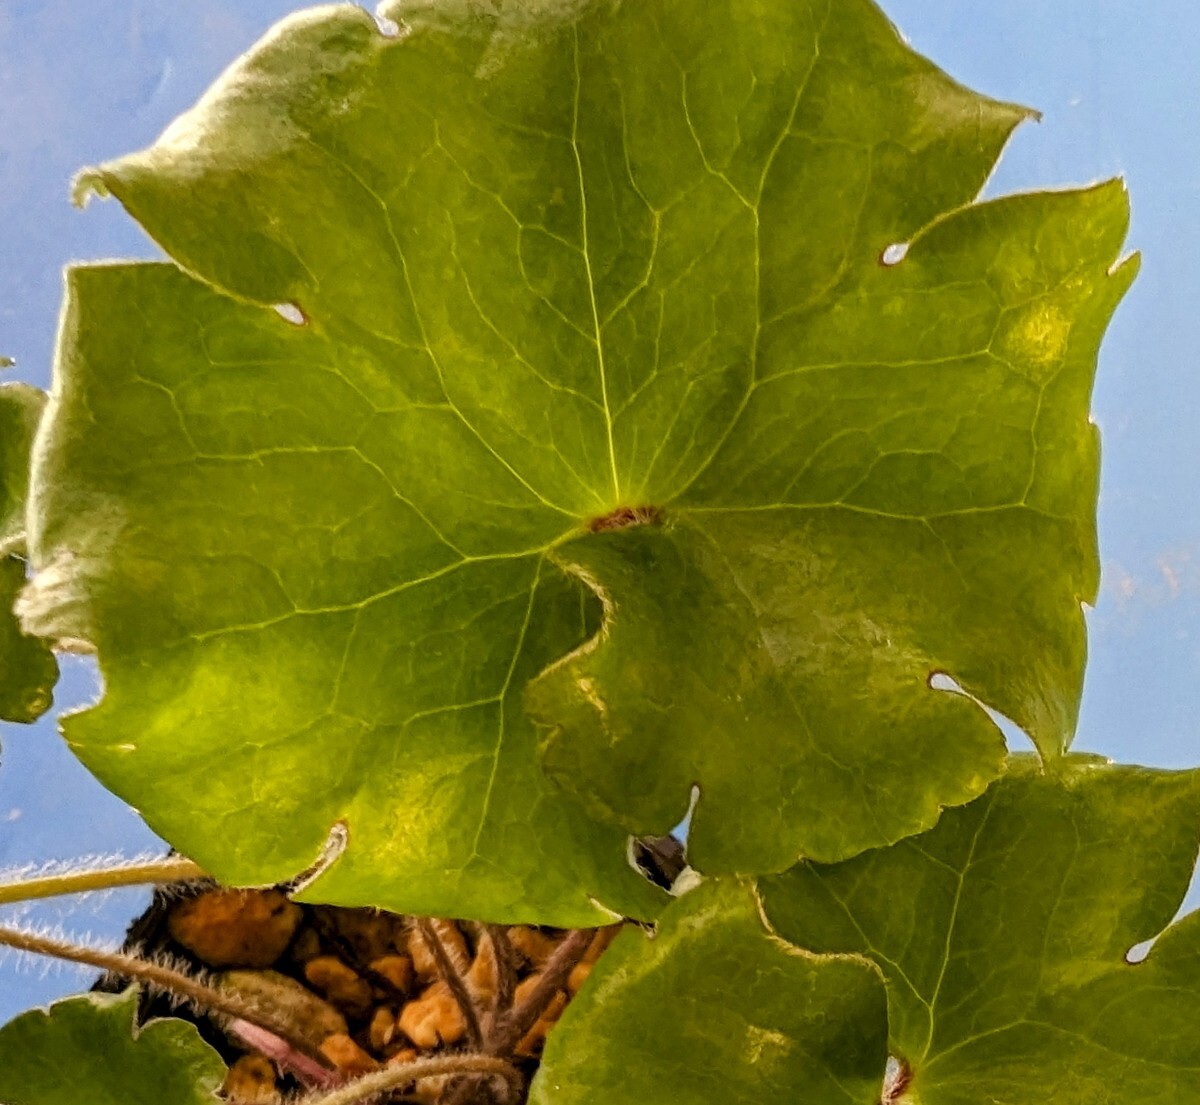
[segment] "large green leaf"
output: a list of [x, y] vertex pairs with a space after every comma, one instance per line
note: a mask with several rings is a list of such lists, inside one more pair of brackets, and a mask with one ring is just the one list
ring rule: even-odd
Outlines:
[[[39, 542], [64, 566], [45, 613], [26, 603], [26, 620], [45, 632], [90, 638], [100, 645], [108, 692], [98, 709], [65, 722], [66, 737], [103, 780], [132, 796], [154, 829], [229, 884], [281, 880], [311, 862], [335, 821], [348, 825], [349, 847], [315, 892], [322, 900], [444, 915], [591, 924], [612, 919], [592, 898], [621, 913], [649, 916], [665, 897], [628, 864], [624, 834], [592, 822], [544, 778], [536, 763], [535, 734], [522, 713], [518, 688], [587, 635], [584, 589], [531, 555], [462, 556], [446, 547], [388, 474], [409, 444], [337, 368], [347, 350], [317, 327], [293, 328], [273, 315], [213, 294], [171, 266], [132, 265], [73, 271], [60, 376], [43, 460], [41, 502], [70, 493], [73, 510], [55, 508]], [[117, 304], [153, 304], [144, 314], [121, 311]]]
[[[930, 825], [943, 805], [969, 801], [1002, 769], [1002, 738], [970, 700], [928, 688], [936, 670], [1026, 726], [1051, 757], [1072, 733], [1085, 650], [1079, 601], [1094, 595], [1096, 439], [1086, 408], [1099, 335], [1133, 268], [1110, 277], [1128, 217], [1119, 185], [968, 207], [1023, 110], [970, 94], [911, 52], [868, 0], [726, 0], [722, 2], [393, 4], [406, 33], [389, 38], [353, 6], [318, 8], [280, 26], [149, 150], [88, 172], [81, 188], [114, 193], [197, 282], [161, 265], [75, 271], [59, 367], [59, 394], [36, 481], [36, 557], [51, 586], [29, 623], [98, 644], [109, 697], [65, 727], [80, 757], [175, 844], [227, 881], [267, 881], [304, 866], [334, 820], [349, 824], [349, 848], [311, 894], [408, 910], [587, 923], [601, 904], [643, 916], [655, 906], [627, 869], [620, 832], [596, 826], [542, 781], [523, 686], [554, 661], [528, 702], [547, 730], [549, 772], [592, 815], [629, 832], [665, 832], [701, 786], [690, 851], [701, 870], [780, 870], [802, 853], [837, 859]], [[880, 264], [885, 246], [913, 240], [902, 264]], [[303, 312], [296, 327], [262, 307], [287, 303]]]
[[[887, 977], [892, 1050], [912, 1071], [907, 1100], [924, 1105], [1032, 1105], [1175, 1105], [1195, 1099], [1200, 1057], [1200, 913], [1167, 927], [1182, 900], [1195, 864], [1200, 828], [1200, 771], [1174, 773], [1122, 767], [1072, 756], [1052, 775], [1040, 775], [1028, 761], [1019, 764], [986, 795], [963, 809], [948, 811], [932, 832], [832, 867], [806, 864], [764, 883], [765, 912], [783, 935], [817, 952], [869, 955]], [[1144, 962], [1125, 961], [1131, 948], [1159, 936]]]
[[879, 976], [861, 957], [814, 957], [769, 934], [763, 927], [751, 889], [739, 883], [719, 881], [694, 890], [665, 912], [653, 938], [633, 929], [622, 934], [596, 967], [584, 988], [549, 1036], [545, 1056], [531, 1089], [530, 1105], [607, 1105], [618, 1100], [650, 1105], [852, 1105], [878, 1105], [887, 1054], [886, 1002]]
[[[52, 690], [58, 675], [56, 662], [46, 643], [23, 634], [12, 609], [25, 581], [25, 505], [28, 486], [32, 440], [45, 404], [45, 393], [28, 385], [16, 383], [0, 386], [0, 720], [32, 723], [52, 705]], [[0, 367], [7, 363], [0, 357]]]
[[137, 991], [133, 988], [120, 995], [93, 994], [59, 1001], [45, 1010], [28, 1011], [0, 1029], [0, 1100], [6, 1105], [184, 1105], [214, 1105], [226, 1070], [218, 1054], [202, 1040], [195, 1026], [180, 1020], [156, 1020], [136, 1029]]

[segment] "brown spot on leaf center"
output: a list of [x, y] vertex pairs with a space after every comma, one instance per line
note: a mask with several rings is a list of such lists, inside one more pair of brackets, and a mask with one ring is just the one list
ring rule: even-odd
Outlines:
[[587, 525], [589, 531], [595, 533], [612, 531], [642, 525], [653, 525], [662, 524], [663, 512], [660, 507], [652, 505], [623, 506], [607, 514], [591, 519]]

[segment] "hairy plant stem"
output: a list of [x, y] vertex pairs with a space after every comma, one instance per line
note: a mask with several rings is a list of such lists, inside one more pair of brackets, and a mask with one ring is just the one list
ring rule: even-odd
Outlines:
[[468, 1038], [472, 1047], [477, 1049], [483, 1046], [483, 1036], [478, 1008], [466, 982], [455, 966], [448, 951], [430, 918], [417, 918], [418, 930], [433, 955], [439, 971], [464, 1015]]
[[492, 1028], [497, 1021], [510, 1010], [513, 1002], [517, 978], [517, 955], [505, 928], [495, 924], [487, 924], [482, 926], [485, 937], [490, 942], [497, 967], [497, 982], [495, 998], [491, 1019], [487, 1035], [491, 1035]]
[[400, 1087], [423, 1078], [462, 1074], [474, 1074], [504, 1078], [509, 1088], [508, 1100], [516, 1100], [523, 1083], [521, 1073], [507, 1061], [492, 1056], [464, 1053], [462, 1054], [416, 1060], [365, 1075], [330, 1092], [312, 1095], [303, 1099], [303, 1105], [354, 1105], [386, 1091]]
[[[595, 937], [595, 930], [579, 930], [568, 935], [555, 950], [542, 970], [539, 982], [518, 1008], [513, 1008], [516, 973], [516, 954], [504, 928], [496, 925], [485, 925], [486, 938], [491, 940], [497, 963], [497, 993], [494, 1007], [489, 1017], [484, 1050], [490, 1055], [508, 1058], [526, 1034], [536, 1023], [556, 994], [566, 983], [571, 971], [587, 951]], [[444, 1105], [467, 1105], [476, 1098], [480, 1080], [477, 1076], [460, 1079], [447, 1093]]]
[[46, 875], [0, 884], [0, 906], [44, 898], [137, 885], [197, 881], [208, 877], [199, 866], [185, 858], [176, 856], [161, 860], [119, 864], [106, 867]]
[[[511, 1008], [515, 991], [517, 975], [517, 955], [504, 927], [496, 924], [478, 924], [475, 929], [479, 942], [487, 941], [490, 946], [496, 967], [496, 986], [491, 1008], [483, 1015], [483, 1034], [485, 1040], [490, 1040], [500, 1020]], [[483, 1076], [473, 1075], [456, 1080], [446, 1091], [442, 1105], [466, 1105], [479, 1099]]]
[[594, 930], [581, 929], [573, 931], [564, 938], [547, 961], [540, 974], [538, 982], [522, 1003], [513, 1008], [499, 1020], [487, 1043], [487, 1050], [490, 1055], [509, 1054], [536, 1023], [558, 991], [564, 987], [571, 972], [586, 952], [594, 936]]
[[123, 952], [112, 952], [0, 926], [0, 944], [22, 951], [86, 965], [124, 977], [135, 979], [191, 1001], [207, 1012], [220, 1014], [261, 1028], [282, 1040], [291, 1048], [327, 1069], [332, 1067], [330, 1060], [306, 1041], [296, 1036], [292, 1026], [267, 1014], [259, 1007], [192, 977], [180, 970]]

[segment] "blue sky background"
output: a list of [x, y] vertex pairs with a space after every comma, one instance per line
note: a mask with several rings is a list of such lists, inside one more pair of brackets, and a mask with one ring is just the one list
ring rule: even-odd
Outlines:
[[[1119, 311], [1101, 357], [1094, 412], [1105, 439], [1100, 515], [1104, 589], [1090, 618], [1091, 658], [1078, 745], [1126, 761], [1181, 768], [1200, 762], [1200, 372], [1200, 126], [1199, 5], [1156, 0], [1126, 5], [1107, 0], [886, 0], [884, 7], [916, 47], [965, 83], [987, 93], [1039, 108], [1045, 120], [1020, 130], [988, 188], [988, 194], [1083, 183], [1118, 174], [1126, 176], [1134, 200], [1130, 244], [1144, 253], [1143, 273]], [[65, 262], [156, 254], [155, 248], [116, 204], [94, 203], [82, 214], [68, 205], [68, 183], [81, 166], [146, 145], [275, 19], [299, 5], [285, 0], [95, 0], [83, 9], [75, 0], [0, 0], [0, 352], [17, 357], [19, 376], [46, 386]], [[158, 846], [135, 812], [103, 791], [67, 753], [50, 718], [33, 727], [4, 726], [0, 770], [0, 867]], [[146, 898], [138, 891], [2, 914], [116, 939]], [[0, 960], [0, 1019], [86, 984], [81, 975], [11, 958]], [[97, 693], [88, 663], [71, 659], [57, 694], [59, 708], [81, 706]]]

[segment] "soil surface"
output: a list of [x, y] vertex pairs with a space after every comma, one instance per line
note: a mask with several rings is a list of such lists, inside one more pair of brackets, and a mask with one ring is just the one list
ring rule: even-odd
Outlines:
[[[294, 903], [281, 888], [242, 890], [196, 884], [159, 890], [150, 908], [130, 926], [125, 950], [174, 966], [237, 1000], [247, 1016], [216, 1015], [164, 993], [143, 994], [141, 1017], [176, 1016], [192, 1021], [231, 1067], [223, 1092], [235, 1105], [277, 1105], [304, 1090], [329, 1088], [365, 1074], [400, 1069], [424, 1060], [485, 1056], [508, 1063], [505, 1076], [452, 1071], [401, 1082], [373, 1099], [378, 1102], [418, 1102], [422, 1105], [516, 1105], [523, 1101], [547, 1035], [622, 925], [582, 931], [523, 925], [503, 926], [393, 914], [383, 911]], [[636, 842], [635, 857], [648, 878], [668, 888], [684, 867], [682, 844], [670, 837]], [[123, 989], [125, 980], [105, 976], [97, 989]]]

